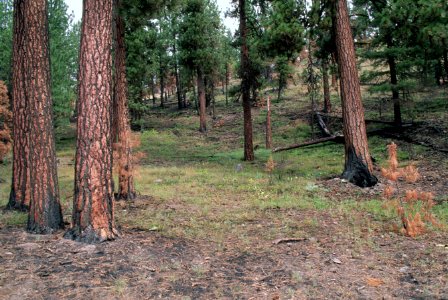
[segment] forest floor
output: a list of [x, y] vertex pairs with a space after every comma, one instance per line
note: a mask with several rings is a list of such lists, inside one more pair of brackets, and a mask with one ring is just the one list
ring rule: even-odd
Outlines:
[[[153, 109], [141, 122], [140, 144], [136, 149], [139, 159], [136, 182], [139, 196], [134, 202], [116, 202], [116, 219], [123, 236], [115, 241], [92, 245], [83, 244], [62, 238], [63, 232], [45, 236], [25, 233], [26, 213], [0, 211], [0, 299], [336, 299], [448, 299], [448, 154], [430, 148], [396, 140], [401, 165], [415, 164], [422, 178], [414, 185], [398, 181], [399, 190], [416, 189], [435, 193], [434, 213], [442, 228], [428, 228], [428, 232], [416, 238], [407, 237], [397, 229], [401, 223], [394, 209], [386, 206], [381, 194], [388, 181], [380, 175], [379, 168], [387, 164], [386, 146], [393, 140], [374, 136], [369, 139], [370, 149], [376, 160], [375, 172], [381, 181], [376, 187], [364, 189], [358, 188], [337, 178], [342, 170], [344, 155], [343, 145], [330, 143], [273, 154], [276, 165], [272, 172], [267, 172], [264, 167], [272, 152], [264, 149], [264, 108], [253, 108], [254, 128], [257, 160], [253, 163], [242, 162], [242, 117], [240, 105], [232, 103], [227, 108], [221, 99], [217, 107], [217, 119], [209, 121], [208, 135], [197, 133], [198, 119], [193, 111], [184, 111]], [[431, 102], [425, 97], [417, 97], [413, 105], [404, 106], [405, 120], [413, 119], [418, 125], [406, 132], [413, 138], [441, 149], [448, 149], [447, 92], [443, 89], [430, 92]], [[309, 128], [307, 96], [291, 88], [281, 102], [273, 104], [274, 146], [283, 146], [307, 140], [319, 135], [318, 130]], [[68, 226], [71, 218], [73, 183], [74, 130], [65, 128], [58, 131], [59, 178], [64, 216]], [[10, 183], [10, 164], [0, 165], [0, 207], [6, 205]], [[375, 99], [366, 96], [366, 114], [369, 119], [377, 118]], [[335, 115], [339, 108], [334, 97]]]

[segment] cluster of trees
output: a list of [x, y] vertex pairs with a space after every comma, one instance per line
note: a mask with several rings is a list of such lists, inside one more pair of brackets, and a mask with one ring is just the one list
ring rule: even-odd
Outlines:
[[[112, 145], [116, 143], [118, 152], [119, 186], [117, 198], [132, 199], [135, 195], [130, 157], [130, 130], [127, 117], [126, 82], [124, 32], [122, 23], [117, 9], [113, 10], [113, 4], [120, 4], [111, 0], [85, 1], [81, 31], [78, 79], [78, 98], [76, 104], [77, 132], [77, 141], [75, 169], [75, 185], [72, 228], [66, 233], [68, 237], [89, 242], [106, 240], [115, 238], [118, 234], [114, 224], [113, 209], [114, 194], [112, 172]], [[52, 69], [50, 65], [51, 43], [48, 21], [51, 1], [43, 0], [32, 1], [15, 0], [13, 4], [13, 28], [12, 73], [11, 80], [13, 104], [13, 168], [11, 192], [8, 207], [12, 209], [25, 209], [29, 211], [27, 229], [32, 232], [41, 233], [49, 233], [64, 227], [62, 216], [57, 175], [57, 166], [55, 150], [53, 97], [61, 92], [50, 87], [61, 78], [52, 80]], [[65, 52], [65, 47], [59, 46], [58, 52]], [[114, 59], [112, 59], [112, 42], [114, 46]], [[113, 36], [112, 23], [114, 27], [115, 36]]]
[[[355, 0], [352, 7], [355, 17], [351, 21], [346, 0], [312, 0], [310, 8], [305, 0], [234, 0], [230, 14], [239, 19], [239, 28], [233, 37], [222, 25], [216, 3], [212, 0], [85, 0], [82, 23], [74, 24], [63, 0], [7, 0], [1, 2], [0, 40], [7, 46], [9, 38], [13, 40], [12, 47], [1, 47], [0, 78], [10, 87], [13, 106], [13, 174], [9, 208], [29, 210], [28, 231], [47, 233], [63, 227], [57, 177], [54, 128], [73, 114], [77, 122], [77, 139], [75, 169], [75, 181], [72, 228], [66, 233], [69, 237], [90, 242], [112, 239], [118, 235], [114, 222], [114, 194], [112, 173], [113, 151], [118, 152], [118, 199], [128, 199], [136, 197], [132, 173], [129, 118], [137, 125], [149, 105], [148, 100], [158, 101], [162, 108], [166, 106], [169, 94], [176, 96], [179, 110], [187, 108], [193, 100], [200, 116], [199, 131], [206, 132], [206, 107], [214, 104], [215, 89], [221, 84], [225, 87], [226, 96], [232, 70], [237, 68], [241, 83], [237, 90], [242, 99], [244, 122], [244, 159], [250, 161], [255, 159], [252, 138], [251, 105], [257, 101], [267, 85], [276, 86], [279, 100], [293, 70], [291, 66], [307, 42], [311, 71], [316, 60], [322, 71], [325, 111], [331, 111], [328, 69], [340, 78], [346, 159], [343, 177], [360, 186], [371, 186], [376, 184], [368, 147], [355, 49], [354, 38], [369, 45], [362, 55], [387, 64], [397, 126], [401, 124], [399, 96], [400, 83], [420, 72], [434, 73], [438, 83], [447, 79], [448, 70], [446, 37], [447, 21], [447, 3], [441, 0], [419, 1], [389, 0]], [[384, 77], [385, 73], [377, 72], [374, 76]], [[72, 111], [76, 97], [76, 110]]]
[[383, 0], [379, 1], [355, 0], [353, 9], [355, 17], [354, 23], [356, 30], [354, 36], [364, 47], [360, 53], [361, 57], [374, 63], [374, 69], [363, 73], [363, 81], [375, 84], [372, 90], [381, 92], [390, 91], [394, 105], [394, 120], [397, 126], [401, 126], [402, 122], [400, 103], [400, 94], [411, 91], [420, 86], [434, 82], [437, 86], [448, 82], [448, 46], [447, 42], [448, 34], [448, 3], [443, 0], [413, 1], [397, 0]]

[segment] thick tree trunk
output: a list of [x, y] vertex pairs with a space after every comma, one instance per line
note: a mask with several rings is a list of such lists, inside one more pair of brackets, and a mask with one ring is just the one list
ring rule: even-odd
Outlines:
[[[396, 126], [401, 127], [402, 125], [401, 109], [399, 96], [399, 92], [397, 88], [398, 81], [396, 61], [394, 56], [390, 54], [387, 57], [389, 68], [390, 77], [392, 89], [392, 97], [394, 108], [394, 121], [396, 125]], [[387, 46], [389, 49], [393, 47], [393, 43], [392, 38], [388, 36], [387, 42]]]
[[323, 81], [324, 101], [324, 112], [326, 113], [330, 113], [332, 108], [331, 105], [330, 90], [328, 74], [328, 63], [326, 59], [323, 59], [322, 62]]
[[[23, 80], [18, 87], [15, 76], [13, 89], [24, 87], [24, 92], [15, 93], [15, 100], [25, 107], [26, 118], [20, 121], [29, 131], [18, 133], [19, 137], [23, 134], [30, 134], [26, 140], [27, 148], [18, 159], [27, 160], [28, 176], [25, 186], [29, 191], [29, 210], [27, 230], [31, 232], [47, 234], [64, 227], [63, 222], [61, 208], [59, 200], [59, 195], [53, 126], [51, 91], [48, 26], [47, 15], [47, 0], [26, 1], [18, 0], [14, 2], [15, 21], [23, 23], [16, 26], [14, 34], [21, 35], [14, 38], [14, 42], [20, 42], [14, 48], [14, 62], [20, 62], [22, 66], [18, 66], [19, 74], [19, 80]], [[18, 117], [25, 117], [19, 113]]]
[[253, 145], [253, 139], [251, 111], [250, 94], [250, 78], [249, 51], [247, 43], [246, 9], [246, 0], [239, 0], [240, 23], [241, 45], [241, 87], [243, 107], [244, 121], [244, 160], [248, 161], [252, 161], [255, 159]]
[[267, 106], [266, 125], [266, 149], [271, 149], [272, 147], [272, 135], [271, 116], [271, 99], [268, 95], [267, 100]]
[[356, 63], [354, 44], [352, 36], [346, 0], [335, 0], [336, 6], [335, 26], [337, 54], [340, 73], [342, 107], [344, 128], [345, 144], [345, 168], [342, 177], [359, 186], [364, 187], [372, 186], [376, 184], [378, 180], [373, 174], [373, 164], [369, 153], [368, 144], [364, 119], [364, 112], [361, 99], [361, 93], [359, 80]]
[[27, 1], [14, 1], [13, 30], [13, 65], [12, 88], [13, 136], [13, 151], [12, 174], [11, 191], [7, 208], [14, 209], [25, 210], [29, 208], [31, 194], [29, 156], [30, 151], [29, 116], [27, 113], [28, 106], [27, 99], [27, 75], [24, 67], [25, 59], [24, 49], [28, 38], [26, 34], [27, 30], [25, 16], [23, 13]]
[[[129, 124], [127, 97], [126, 65], [125, 34], [125, 26], [123, 18], [119, 14], [116, 8], [115, 16], [115, 58], [114, 60], [115, 68], [114, 108], [114, 116], [116, 126], [115, 128], [116, 136], [113, 136], [113, 142], [117, 145], [116, 150], [118, 153], [118, 189], [117, 200], [130, 200], [134, 199], [136, 195], [134, 185], [131, 146], [131, 130]], [[120, 0], [115, 0], [116, 7], [120, 7]]]
[[205, 90], [204, 79], [202, 71], [198, 68], [197, 73], [198, 99], [199, 97], [199, 108], [200, 124], [199, 131], [204, 133], [207, 131], [206, 124], [206, 94]]
[[66, 235], [66, 237], [89, 243], [111, 240], [118, 236], [114, 221], [114, 209], [112, 171], [111, 124], [112, 84], [112, 59], [111, 52], [112, 30], [112, 0], [90, 0], [84, 2], [83, 19], [81, 34], [79, 79], [77, 110], [78, 114], [77, 129], [77, 143], [75, 167], [75, 181], [74, 202], [72, 222], [73, 227]]

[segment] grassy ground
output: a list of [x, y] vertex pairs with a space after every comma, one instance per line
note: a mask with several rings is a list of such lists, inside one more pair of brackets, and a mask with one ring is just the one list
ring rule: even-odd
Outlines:
[[[142, 122], [144, 130], [137, 134], [142, 144], [135, 150], [145, 154], [137, 166], [136, 185], [140, 197], [133, 203], [117, 203], [116, 215], [117, 223], [124, 233], [138, 232], [153, 233], [160, 237], [207, 245], [207, 251], [220, 251], [231, 248], [236, 253], [258, 253], [255, 249], [263, 248], [274, 240], [282, 238], [303, 238], [313, 241], [325, 232], [332, 232], [331, 240], [350, 244], [354, 256], [365, 251], [366, 247], [379, 247], [377, 240], [380, 236], [389, 235], [391, 240], [401, 240], [394, 226], [399, 221], [393, 210], [385, 208], [381, 196], [382, 186], [368, 191], [352, 187], [337, 180], [327, 180], [341, 173], [344, 160], [343, 146], [331, 143], [272, 154], [276, 166], [272, 172], [267, 171], [265, 165], [271, 155], [270, 151], [264, 149], [264, 130], [265, 110], [258, 108], [253, 109], [254, 131], [254, 143], [257, 147], [255, 163], [242, 162], [242, 117], [240, 105], [233, 103], [226, 107], [221, 96], [218, 102], [216, 119], [208, 122], [209, 133], [205, 135], [198, 133], [198, 118], [193, 111], [161, 110], [155, 107]], [[306, 112], [308, 101], [298, 88], [290, 88], [281, 102], [273, 104], [273, 120], [274, 146], [281, 146], [312, 139], [313, 132], [308, 123]], [[58, 133], [59, 181], [65, 221], [70, 222], [72, 205], [73, 183], [74, 130], [67, 128]], [[429, 155], [425, 147], [401, 144], [399, 159], [406, 163], [411, 161], [423, 167], [431, 165], [435, 159], [440, 168], [448, 169], [448, 160], [446, 156]], [[1, 211], [0, 216], [0, 228], [6, 229], [23, 228], [27, 222], [25, 213]], [[386, 162], [386, 145], [391, 141], [374, 136], [369, 141], [371, 151], [380, 167]], [[10, 186], [10, 164], [0, 165], [0, 207], [6, 205]], [[434, 210], [441, 223], [448, 224], [448, 206], [446, 190], [439, 189], [436, 196], [440, 203]], [[111, 284], [117, 296], [122, 295], [127, 286], [127, 280], [119, 278]], [[304, 275], [297, 271], [292, 272], [289, 279], [299, 285]], [[200, 277], [208, 273], [197, 264], [189, 270]], [[440, 105], [435, 105], [427, 114], [435, 116], [441, 114]], [[430, 296], [445, 291], [442, 286], [429, 291]], [[245, 295], [244, 289], [238, 293], [238, 285], [232, 286], [235, 290], [231, 295]], [[444, 234], [444, 229], [434, 229], [435, 239]], [[437, 97], [446, 101], [446, 92], [438, 91]], [[334, 94], [334, 105], [338, 111], [337, 98]], [[319, 290], [318, 284], [309, 297]], [[438, 178], [444, 186], [446, 178]], [[368, 294], [374, 298], [377, 294]]]

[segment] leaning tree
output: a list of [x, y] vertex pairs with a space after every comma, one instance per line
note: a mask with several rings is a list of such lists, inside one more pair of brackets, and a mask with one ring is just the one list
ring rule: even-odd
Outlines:
[[343, 119], [345, 143], [345, 168], [342, 177], [359, 186], [366, 187], [375, 185], [378, 180], [373, 174], [373, 165], [369, 151], [366, 130], [363, 105], [362, 106], [360, 84], [358, 75], [354, 45], [348, 12], [346, 0], [333, 0], [335, 11], [334, 22], [338, 64], [339, 63]]

